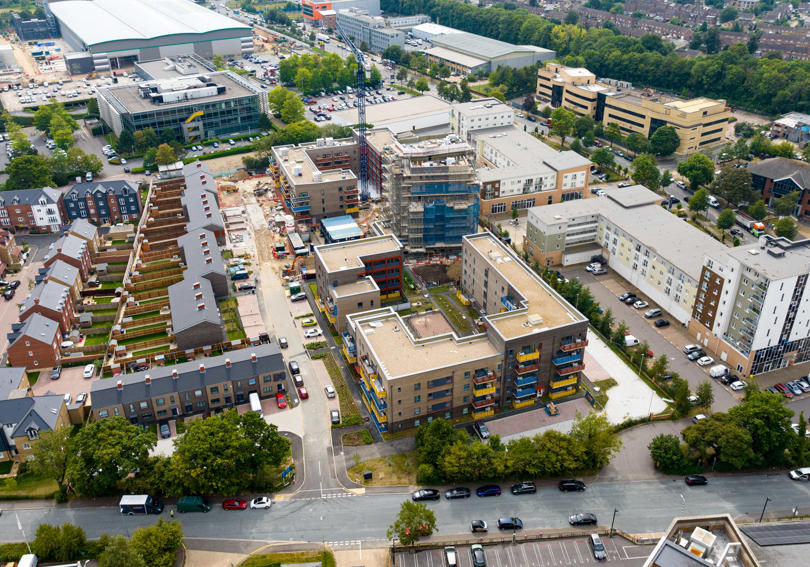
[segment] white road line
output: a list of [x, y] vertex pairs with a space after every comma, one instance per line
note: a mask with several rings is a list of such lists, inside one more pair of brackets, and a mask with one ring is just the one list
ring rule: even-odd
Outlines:
[[545, 562], [542, 557], [541, 550], [541, 544], [537, 543], [533, 544], [530, 549], [534, 549], [536, 555], [538, 559], [538, 563], [541, 567], [545, 565]]
[[563, 542], [559, 542], [559, 544], [562, 554], [565, 558], [565, 562], [570, 563], [571, 562], [566, 547], [565, 549], [565, 545]]
[[579, 544], [582, 543], [578, 540], [577, 539], [574, 543], [575, 548], [579, 557], [580, 561], [584, 563], [586, 561], [585, 560], [582, 555]]
[[553, 553], [553, 549], [551, 544], [549, 544], [548, 548], [552, 563], [556, 563], [556, 560]]
[[528, 566], [529, 564], [528, 555], [527, 557], [526, 549], [527, 545], [525, 544], [520, 546], [521, 551], [523, 556], [524, 564]]

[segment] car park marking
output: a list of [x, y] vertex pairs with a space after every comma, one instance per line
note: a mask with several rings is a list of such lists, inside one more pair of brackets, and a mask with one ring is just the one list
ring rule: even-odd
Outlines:
[[[622, 550], [624, 553], [626, 559], [645, 559], [649, 556], [649, 552], [645, 552], [640, 555], [632, 555], [628, 552], [628, 548], [632, 550], [635, 549], [644, 550], [644, 547], [630, 546], [622, 546]], [[614, 545], [615, 547], [615, 542]]]

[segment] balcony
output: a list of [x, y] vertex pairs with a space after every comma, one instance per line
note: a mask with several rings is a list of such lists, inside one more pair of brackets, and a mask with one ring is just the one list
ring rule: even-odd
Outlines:
[[513, 393], [513, 397], [516, 399], [524, 399], [530, 396], [536, 396], [536, 387], [531, 387], [531, 388], [516, 390]]
[[551, 381], [549, 385], [552, 390], [574, 385], [578, 382], [578, 377], [574, 376], [569, 378], [564, 378], [560, 376], [555, 376], [555, 378]]
[[556, 366], [567, 364], [581, 360], [582, 355], [578, 352], [570, 354], [558, 354], [552, 357], [552, 363]]
[[365, 355], [360, 359], [361, 365], [361, 370], [370, 377], [376, 377], [377, 375], [376, 365], [369, 359], [367, 355]]
[[473, 395], [477, 397], [495, 394], [496, 388], [494, 384], [491, 384], [486, 386], [480, 387], [473, 387]]
[[516, 360], [522, 363], [532, 360], [539, 359], [539, 351], [535, 349], [530, 351], [522, 351], [516, 354]]
[[363, 403], [366, 407], [368, 411], [371, 416], [373, 422], [380, 432], [384, 432], [388, 431], [386, 422], [388, 417], [383, 413], [379, 413], [373, 408], [373, 404], [369, 403], [365, 395], [361, 396]]
[[572, 395], [576, 393], [577, 389], [575, 388], [570, 388], [570, 389], [554, 392], [553, 391], [549, 393], [549, 398], [553, 400]]
[[508, 311], [516, 310], [518, 306], [516, 304], [513, 296], [509, 295], [510, 296], [505, 296], [501, 298], [501, 302]]
[[473, 419], [477, 420], [486, 418], [494, 415], [494, 409], [490, 408], [490, 409], [478, 411], [473, 410], [472, 415]]
[[376, 395], [373, 387], [365, 380], [361, 380], [360, 383], [361, 389], [364, 395], [374, 406], [376, 411], [383, 415], [387, 408], [386, 402]]
[[491, 397], [487, 397], [487, 398], [480, 400], [473, 399], [471, 403], [475, 409], [480, 409], [492, 406], [495, 404], [495, 399]]
[[518, 401], [517, 399], [512, 402], [512, 409], [520, 409], [526, 407], [532, 406], [535, 402], [535, 398], [530, 398]]
[[584, 369], [584, 364], [580, 363], [566, 367], [557, 368], [557, 373], [561, 376], [569, 375], [576, 372], [580, 371]]
[[517, 387], [521, 388], [530, 385], [536, 384], [537, 380], [537, 374], [530, 374], [532, 375], [519, 376], [514, 379], [514, 383]]
[[530, 372], [536, 372], [539, 366], [539, 362], [535, 360], [535, 362], [523, 365], [519, 364], [516, 362], [513, 367], [514, 371], [518, 374], [522, 374]]
[[583, 348], [588, 345], [588, 339], [577, 339], [575, 340], [562, 341], [559, 346], [559, 349], [564, 352], [567, 352], [578, 349]]
[[483, 384], [494, 381], [496, 379], [495, 372], [491, 371], [482, 372], [476, 371], [473, 377], [474, 384]]
[[341, 349], [344, 357], [349, 364], [355, 364], [357, 360], [356, 355], [356, 349], [353, 348], [349, 349], [346, 342]]

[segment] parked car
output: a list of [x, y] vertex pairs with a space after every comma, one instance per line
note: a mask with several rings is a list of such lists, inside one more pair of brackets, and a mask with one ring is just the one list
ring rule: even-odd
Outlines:
[[13, 298], [15, 294], [15, 290], [13, 289], [6, 289], [3, 293], [3, 295], [4, 299], [8, 301], [12, 299]]
[[[619, 188], [630, 187], [631, 185], [630, 183], [624, 182], [620, 182], [618, 185]], [[620, 152], [616, 155], [620, 155], [621, 157], [622, 153]]]
[[591, 273], [595, 276], [607, 274], [607, 269], [603, 268], [600, 267], [600, 268], [593, 270]]
[[734, 381], [736, 382], [732, 382], [729, 386], [733, 391], [740, 391], [744, 390], [746, 386], [745, 382], [741, 381]]
[[295, 375], [300, 374], [300, 368], [297, 362], [298, 361], [293, 360], [288, 362], [288, 366], [292, 375]]
[[633, 296], [628, 298], [623, 302], [627, 305], [631, 305], [635, 304], [637, 301], [641, 301], [635, 296]]
[[806, 480], [804, 481], [810, 480], [810, 467], [804, 467], [802, 468], [796, 469], [789, 472], [789, 477], [794, 480]]
[[324, 388], [327, 398], [333, 398], [336, 396], [336, 392], [333, 386], [332, 385], [328, 385]]
[[516, 530], [523, 529], [523, 523], [521, 519], [517, 517], [507, 517], [503, 518], [499, 518], [498, 523], [498, 528], [502, 530]]
[[50, 374], [51, 381], [52, 380], [58, 380], [60, 377], [62, 369], [61, 366], [58, 366], [53, 368]]
[[490, 484], [478, 488], [476, 491], [477, 496], [481, 497], [498, 496], [501, 494], [501, 490], [500, 486], [494, 484]]
[[278, 342], [280, 349], [284, 349], [288, 348], [288, 343], [287, 339], [283, 337], [279, 337]]
[[698, 366], [707, 366], [713, 363], [714, 359], [712, 357], [706, 356], [702, 356], [704, 357], [700, 357], [697, 361]]
[[302, 386], [297, 388], [299, 395], [300, 399], [308, 399], [309, 396], [306, 387]]
[[168, 424], [165, 423], [160, 425], [160, 434], [162, 439], [167, 439], [171, 437], [171, 432]]
[[306, 318], [301, 322], [301, 326], [304, 327], [308, 327], [317, 325], [317, 322], [315, 318]]
[[654, 325], [658, 328], [662, 328], [667, 327], [671, 324], [668, 320], [662, 318], [655, 321]]
[[702, 349], [694, 351], [687, 355], [688, 360], [693, 361], [695, 361], [706, 356], [705, 352]]
[[323, 333], [321, 329], [317, 328], [315, 329], [310, 329], [306, 331], [305, 330], [304, 337], [307, 338], [314, 338], [322, 335]]
[[641, 309], [645, 308], [649, 306], [648, 302], [642, 300], [638, 300], [633, 303], [633, 307], [637, 309]]
[[684, 347], [683, 346], [682, 352], [685, 354], [690, 354], [701, 349], [702, 348], [698, 345], [693, 344], [689, 344]]
[[708, 485], [708, 479], [702, 475], [695, 474], [693, 475], [688, 475], [685, 479], [685, 483], [690, 486], [699, 485]]
[[471, 549], [472, 567], [487, 567], [486, 559], [483, 547], [481, 544], [473, 544], [470, 549]]
[[458, 487], [449, 489], [445, 493], [445, 499], [453, 499], [468, 498], [471, 496], [471, 492], [469, 488], [463, 487]]
[[239, 291], [252, 291], [256, 289], [256, 285], [252, 283], [240, 283], [237, 287], [238, 292]]
[[622, 302], [623, 302], [630, 298], [634, 298], [636, 297], [635, 293], [631, 292], [626, 292], [618, 296], [618, 300]]
[[535, 483], [531, 481], [524, 481], [512, 485], [511, 490], [512, 494], [518, 495], [521, 494], [533, 494], [537, 491]]
[[223, 501], [222, 506], [223, 510], [243, 510], [247, 509], [248, 505], [247, 500], [239, 498], [228, 498]]
[[786, 385], [794, 395], [795, 396], [801, 395], [804, 391], [793, 381], [791, 381], [786, 383]]
[[607, 559], [606, 551], [603, 543], [600, 536], [597, 534], [591, 534], [588, 538], [588, 543], [594, 557], [597, 561], [602, 561]]
[[79, 404], [83, 404], [87, 399], [88, 395], [86, 392], [81, 392], [76, 396], [75, 403]]
[[476, 422], [474, 427], [481, 439], [484, 440], [488, 439], [490, 435], [488, 428], [485, 423], [481, 422]]
[[279, 409], [283, 409], [287, 407], [287, 403], [284, 395], [281, 391], [276, 394], [276, 400], [277, 406]]
[[331, 410], [330, 411], [330, 418], [331, 424], [336, 425], [340, 424], [341, 421], [339, 412], [337, 409], [333, 409]]
[[651, 318], [659, 317], [662, 313], [661, 309], [659, 308], [653, 308], [645, 312], [644, 317], [648, 319], [653, 319]]
[[436, 489], [429, 488], [427, 489], [421, 489], [416, 491], [412, 493], [412, 501], [439, 500], [441, 496], [440, 491]]
[[14, 280], [10, 282], [9, 281], [8, 288], [11, 289], [17, 289], [20, 285], [20, 281], [18, 280]]
[[83, 370], [83, 378], [91, 378], [94, 376], [95, 372], [95, 366], [92, 364], [86, 364]]
[[265, 496], [261, 496], [263, 497], [258, 497], [253, 499], [250, 503], [250, 509], [270, 509], [273, 503], [272, 498]]
[[573, 526], [590, 525], [597, 525], [597, 519], [595, 515], [590, 513], [579, 513], [569, 517], [569, 524]]
[[573, 491], [583, 491], [587, 488], [584, 482], [574, 479], [566, 479], [559, 481], [558, 486], [559, 490], [564, 492]]
[[597, 262], [595, 262], [590, 264], [584, 269], [588, 272], [592, 272], [597, 269], [601, 268], [601, 264]]
[[488, 527], [487, 523], [483, 520], [473, 520], [471, 523], [471, 530], [473, 533], [482, 532], [488, 532]]
[[306, 300], [306, 294], [303, 292], [302, 292], [291, 295], [290, 300], [294, 302], [296, 302]]

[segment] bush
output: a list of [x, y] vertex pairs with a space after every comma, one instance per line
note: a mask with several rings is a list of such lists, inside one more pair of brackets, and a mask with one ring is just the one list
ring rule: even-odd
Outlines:
[[235, 155], [254, 151], [252, 144], [247, 146], [234, 147], [199, 156], [189, 157], [185, 158], [182, 160], [184, 164], [192, 163], [196, 161], [203, 161], [231, 155]]
[[8, 543], [0, 545], [0, 562], [17, 562], [24, 555], [28, 553], [27, 545], [24, 543]]
[[691, 467], [684, 457], [679, 438], [675, 435], [671, 434], [660, 434], [655, 436], [648, 446], [650, 451], [650, 455], [657, 469], [667, 474], [687, 474]]
[[440, 482], [441, 480], [434, 466], [426, 463], [424, 463], [419, 465], [417, 472], [417, 483], [424, 485]]

